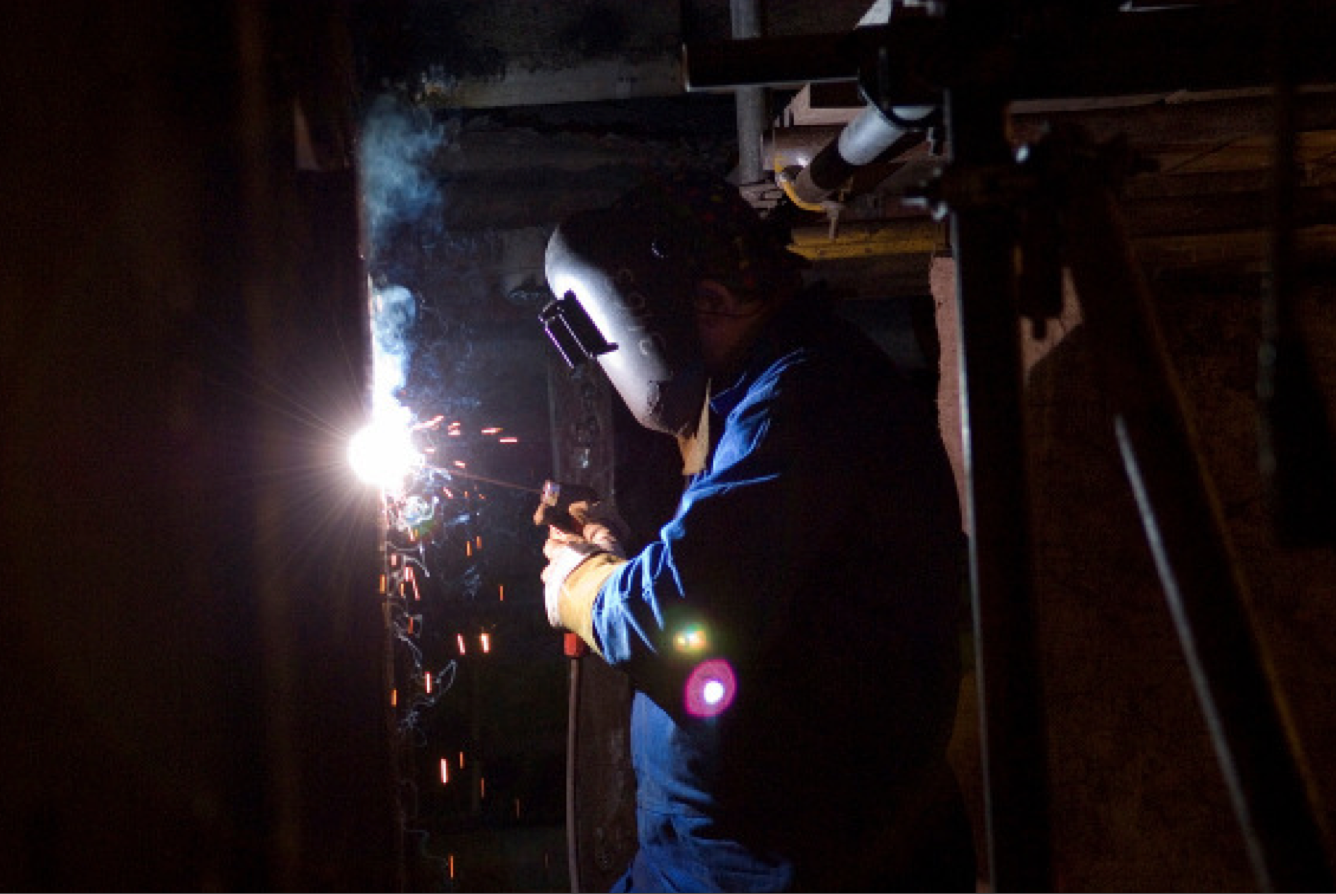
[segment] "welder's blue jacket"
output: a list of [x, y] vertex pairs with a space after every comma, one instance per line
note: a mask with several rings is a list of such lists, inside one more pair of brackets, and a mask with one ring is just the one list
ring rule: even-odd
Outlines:
[[945, 757], [957, 706], [963, 605], [963, 538], [957, 493], [931, 401], [898, 374], [883, 351], [812, 295], [798, 300], [771, 324], [738, 377], [711, 397], [713, 444], [706, 469], [688, 482], [675, 515], [644, 550], [611, 572], [593, 603], [591, 634], [608, 664], [627, 672], [636, 687], [631, 730], [640, 848], [619, 889], [665, 891], [974, 889], [975, 866], [970, 833]]

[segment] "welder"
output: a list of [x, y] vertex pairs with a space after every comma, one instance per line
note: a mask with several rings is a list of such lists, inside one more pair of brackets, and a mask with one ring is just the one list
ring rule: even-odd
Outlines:
[[572, 506], [581, 534], [549, 526], [542, 577], [549, 623], [577, 634], [607, 664], [627, 674], [635, 691], [629, 736], [637, 788], [638, 850], [614, 891], [975, 891], [976, 866], [969, 816], [947, 756], [961, 682], [963, 536], [957, 491], [931, 398], [901, 374], [884, 351], [840, 314], [828, 290], [808, 280], [782, 225], [755, 210], [726, 180], [710, 173], [679, 171], [652, 177], [609, 207], [572, 214], [557, 227], [547, 246], [546, 274], [555, 299], [541, 314], [551, 337], [569, 361], [596, 360], [639, 423], [678, 440], [685, 484], [675, 513], [638, 554], [625, 555], [603, 502]]

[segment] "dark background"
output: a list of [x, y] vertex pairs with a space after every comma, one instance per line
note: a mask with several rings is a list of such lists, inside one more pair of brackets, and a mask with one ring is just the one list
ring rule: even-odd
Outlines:
[[[534, 489], [552, 472], [604, 476], [649, 524], [662, 509], [660, 488], [634, 493], [617, 460], [640, 447], [596, 383], [561, 374], [533, 319], [544, 292], [541, 245], [562, 213], [608, 201], [646, 167], [690, 161], [728, 172], [738, 160], [732, 95], [681, 93], [679, 42], [727, 35], [728, 3], [350, 3], [98, 4], [59, 0], [10, 5], [0, 49], [8, 124], [0, 151], [0, 629], [4, 634], [0, 886], [11, 890], [565, 890], [562, 792], [567, 664], [541, 613], [532, 493], [455, 477], [430, 485], [449, 508], [420, 547], [394, 539], [380, 498], [350, 476], [343, 450], [371, 407], [372, 290], [399, 284], [414, 294], [413, 356], [402, 397], [420, 417], [461, 423], [446, 447], [474, 473]], [[1026, 341], [1031, 508], [1057, 887], [1076, 890], [1254, 890], [1256, 886], [1107, 425], [1107, 396], [1081, 316], [1069, 302], [1047, 340]], [[1333, 553], [1323, 539], [1301, 546], [1277, 538], [1256, 456], [1259, 297], [1267, 281], [1274, 107], [1267, 90], [1197, 83], [1117, 97], [1052, 94], [1014, 109], [1015, 140], [1032, 139], [1048, 121], [1079, 120], [1102, 138], [1124, 135], [1159, 167], [1129, 178], [1121, 204], [1194, 414], [1275, 691], [1284, 697], [1319, 816], [1330, 826], [1336, 723], [1331, 704]], [[944, 434], [959, 456], [951, 252], [940, 223], [886, 191], [848, 205], [836, 234], [819, 214], [797, 233], [819, 273], [850, 293], [851, 311], [943, 395]], [[1336, 114], [1327, 74], [1295, 104], [1299, 190], [1293, 209], [1318, 407], [1332, 411], [1336, 336], [1330, 299]], [[433, 140], [422, 166], [437, 199], [387, 235], [375, 230], [363, 179], [371, 109], [383, 95]], [[767, 3], [769, 33], [811, 35], [852, 28], [867, 3]], [[974, 680], [965, 687], [955, 754], [984, 835]], [[432, 566], [418, 582], [423, 624], [406, 640], [402, 547]], [[913, 338], [928, 309], [944, 335], [941, 369]], [[1264, 57], [1260, 32], [1250, 53], [1217, 48], [1231, 72]], [[467, 774], [440, 783], [439, 760], [464, 749]], [[793, 88], [772, 91], [769, 113], [792, 117]], [[921, 145], [889, 165], [904, 171], [924, 161]], [[497, 637], [485, 659], [472, 648], [485, 628]], [[1159, 62], [1118, 57], [1110, 73]], [[482, 432], [491, 425], [519, 438], [512, 446]], [[750, 194], [773, 202], [773, 183]]]

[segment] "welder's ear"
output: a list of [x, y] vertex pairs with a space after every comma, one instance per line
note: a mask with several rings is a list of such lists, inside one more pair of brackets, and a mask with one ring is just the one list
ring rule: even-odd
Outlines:
[[753, 316], [763, 309], [763, 302], [754, 295], [734, 289], [717, 280], [706, 278], [697, 281], [693, 306], [699, 315], [736, 318]]
[[727, 312], [734, 300], [731, 291], [728, 287], [712, 279], [703, 279], [696, 282], [694, 301], [695, 310], [705, 313], [722, 313]]

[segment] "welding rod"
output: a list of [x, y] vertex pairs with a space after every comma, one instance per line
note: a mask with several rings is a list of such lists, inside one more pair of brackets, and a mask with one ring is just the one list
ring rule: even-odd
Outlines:
[[532, 487], [488, 477], [457, 469], [453, 469], [432, 465], [427, 466], [431, 469], [449, 475], [463, 477], [482, 482], [523, 492], [542, 495], [544, 491], [540, 488]]

